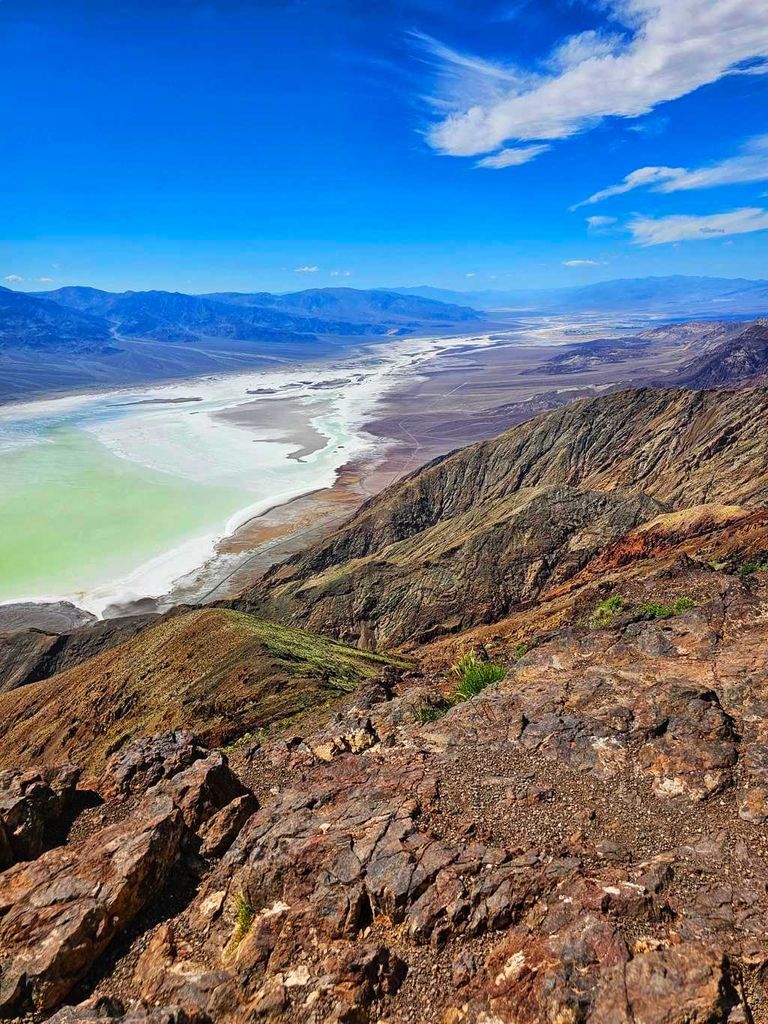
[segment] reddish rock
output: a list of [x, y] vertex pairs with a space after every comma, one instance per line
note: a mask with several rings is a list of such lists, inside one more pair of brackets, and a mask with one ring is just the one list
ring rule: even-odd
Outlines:
[[202, 842], [199, 854], [208, 859], [222, 856], [230, 846], [247, 821], [258, 808], [258, 802], [252, 794], [246, 793], [234, 798], [199, 827], [198, 832]]
[[164, 778], [170, 778], [187, 768], [195, 761], [207, 757], [208, 751], [197, 742], [193, 734], [187, 728], [138, 738], [114, 754], [107, 763], [99, 782], [99, 792], [106, 798], [123, 798], [137, 792], [144, 792]]
[[42, 855], [36, 862], [18, 865], [0, 875], [0, 1013], [20, 1012], [32, 1008], [42, 1012], [56, 1007], [112, 940], [148, 902], [160, 893], [177, 858], [184, 833], [184, 820], [168, 795], [152, 791], [128, 819], [95, 834], [81, 846], [57, 848]]
[[61, 832], [67, 815], [74, 807], [77, 799], [76, 788], [80, 772], [70, 764], [57, 769], [46, 769], [21, 772], [10, 770], [0, 771], [0, 871], [19, 861], [31, 860], [40, 855], [46, 847], [52, 845], [56, 836]]
[[[151, 788], [129, 816], [74, 845], [53, 849], [29, 864], [19, 864], [0, 875], [0, 1014], [33, 1008], [42, 1012], [56, 1007], [112, 941], [164, 887], [181, 854], [200, 827], [233, 800], [240, 799], [240, 814], [247, 804], [241, 800], [248, 795], [219, 752], [193, 759], [189, 766]], [[226, 841], [223, 821], [217, 832], [219, 845]]]

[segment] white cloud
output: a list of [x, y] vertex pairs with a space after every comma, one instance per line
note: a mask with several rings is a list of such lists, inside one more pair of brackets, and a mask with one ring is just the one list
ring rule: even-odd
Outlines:
[[343, 271], [339, 270], [330, 271], [330, 276], [337, 277], [351, 277], [351, 271], [347, 270]]
[[10, 283], [18, 283], [23, 282], [24, 278], [16, 274], [10, 274], [5, 276], [4, 280]]
[[679, 168], [649, 166], [635, 170], [626, 176], [622, 182], [598, 191], [587, 199], [575, 205], [570, 209], [574, 210], [585, 205], [593, 204], [612, 197], [626, 193], [635, 189], [666, 181], [684, 172]]
[[635, 243], [644, 246], [672, 243], [694, 239], [705, 239], [768, 230], [768, 210], [760, 208], [741, 208], [733, 211], [702, 216], [688, 215], [673, 215], [660, 218], [635, 217], [629, 225]]
[[611, 116], [633, 119], [649, 113], [658, 105], [685, 95], [728, 74], [747, 69], [752, 73], [768, 71], [768, 4], [746, 0], [606, 0], [612, 16], [626, 24], [629, 36], [586, 33], [564, 40], [552, 54], [544, 72], [532, 72], [455, 51], [428, 37], [417, 37], [438, 70], [437, 95], [431, 99], [441, 118], [428, 133], [428, 140], [436, 151], [455, 156], [475, 156], [492, 153], [509, 142], [539, 142], [566, 138]]
[[312, 265], [308, 265], [304, 266], [298, 267], [293, 271], [296, 273], [315, 273], [319, 271], [319, 267]]
[[617, 223], [617, 218], [612, 216], [602, 216], [597, 215], [587, 217], [586, 220], [589, 230], [598, 232], [603, 231], [608, 228]]
[[605, 265], [605, 261], [589, 259], [572, 259], [563, 261], [563, 266], [571, 268], [590, 267]]
[[550, 146], [541, 144], [522, 147], [503, 149], [499, 152], [478, 161], [476, 166], [491, 169], [501, 169], [512, 166], [519, 166], [533, 159], [550, 148]]
[[748, 141], [740, 155], [694, 169], [649, 166], [633, 171], [624, 178], [622, 182], [599, 191], [573, 208], [590, 204], [642, 187], [651, 186], [653, 190], [666, 193], [733, 184], [768, 180], [768, 135], [760, 135]]
[[36, 278], [39, 283], [52, 283], [53, 279], [52, 278], [43, 276], [43, 277]]

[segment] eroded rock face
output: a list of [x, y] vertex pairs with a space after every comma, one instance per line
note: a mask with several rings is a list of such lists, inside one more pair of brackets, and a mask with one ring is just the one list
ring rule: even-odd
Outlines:
[[[327, 727], [261, 746], [257, 759], [267, 779], [274, 771], [282, 780], [242, 829], [187, 910], [155, 929], [135, 965], [132, 994], [145, 1006], [177, 1007], [192, 1017], [229, 1024], [251, 1021], [424, 1021], [448, 1024], [615, 1024], [733, 1024], [768, 1020], [763, 964], [768, 961], [768, 841], [739, 811], [746, 794], [761, 783], [763, 696], [767, 651], [764, 606], [757, 590], [735, 583], [707, 606], [665, 621], [627, 620], [607, 629], [572, 629], [553, 636], [513, 665], [506, 679], [425, 726], [414, 713], [415, 703], [431, 697], [431, 688], [417, 684], [361, 710], [354, 702]], [[319, 745], [348, 732], [363, 718], [379, 739], [371, 747], [335, 749], [330, 760], [316, 756]]]
[[[170, 738], [166, 736], [138, 745], [138, 751], [150, 751], [156, 756], [140, 759], [135, 756], [122, 763], [150, 765], [151, 771], [130, 771], [128, 792], [159, 773], [161, 777], [122, 819], [70, 845], [53, 848], [29, 863], [19, 864], [0, 874], [0, 1014], [56, 1008], [108, 946], [148, 904], [160, 896], [185, 850], [200, 846], [199, 829], [216, 818], [232, 801], [239, 802], [228, 822], [220, 822], [208, 836], [210, 857], [224, 851], [254, 803], [221, 754], [202, 751], [189, 736]], [[135, 1017], [130, 1010], [121, 1020], [183, 1021], [184, 1017]], [[179, 770], [194, 749], [196, 756]]]
[[244, 605], [270, 617], [285, 617], [310, 629], [328, 633], [372, 648], [411, 644], [479, 623], [497, 620], [516, 604], [534, 599], [548, 586], [553, 586], [578, 572], [603, 545], [657, 515], [664, 507], [646, 495], [621, 491], [603, 492], [566, 487], [540, 486], [489, 499], [385, 547], [377, 542], [375, 554], [310, 573], [308, 567], [281, 568]]
[[10, 770], [0, 771], [0, 871], [19, 861], [29, 861], [40, 855], [47, 846], [52, 845], [57, 834], [62, 831], [69, 813], [74, 809], [79, 771], [71, 765], [56, 769], [20, 772]]
[[128, 820], [99, 832], [79, 848], [64, 847], [49, 851], [36, 861], [9, 869], [0, 879], [0, 1013], [31, 1008], [43, 1011], [55, 1008], [112, 940], [146, 904], [160, 893], [178, 857], [184, 833], [183, 816], [168, 795], [152, 791]]
[[99, 786], [100, 791], [105, 798], [115, 797], [123, 798], [137, 792], [143, 792], [164, 778], [170, 778], [190, 766], [193, 762], [206, 756], [208, 751], [198, 743], [192, 733], [186, 729], [160, 733], [149, 737], [139, 737], [124, 748], [115, 753], [106, 764]]

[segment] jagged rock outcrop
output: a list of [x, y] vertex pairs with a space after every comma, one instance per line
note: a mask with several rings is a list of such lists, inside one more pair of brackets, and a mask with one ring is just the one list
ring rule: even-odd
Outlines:
[[[187, 910], [156, 927], [135, 962], [130, 998], [219, 1024], [265, 1019], [276, 1022], [372, 1020], [525, 1024], [559, 1020], [601, 1024], [766, 1021], [768, 998], [762, 966], [768, 959], [768, 850], [760, 826], [741, 813], [745, 794], [762, 781], [764, 701], [762, 681], [768, 668], [768, 583], [709, 572], [715, 583], [712, 599], [671, 619], [650, 619], [628, 612], [606, 627], [579, 626], [553, 635], [511, 666], [506, 679], [426, 725], [411, 710], [420, 688], [381, 695], [365, 709], [375, 744], [320, 758], [315, 752], [330, 727], [266, 742], [252, 762], [268, 787], [278, 777], [284, 781], [245, 825]], [[340, 736], [359, 722], [363, 710], [352, 703], [329, 729]], [[671, 591], [700, 584], [694, 562], [668, 583]]]
[[0, 771], [0, 872], [18, 861], [28, 861], [37, 857], [65, 830], [70, 815], [77, 809], [78, 797], [76, 788], [80, 772], [70, 764], [57, 769], [17, 771], [11, 770]]
[[[230, 770], [223, 754], [206, 752], [185, 766], [171, 749], [161, 780], [128, 808], [116, 807], [118, 821], [86, 832], [82, 839], [49, 850], [37, 858], [0, 873], [0, 1015], [56, 1008], [120, 932], [124, 931], [144, 908], [161, 895], [182, 854], [200, 847], [198, 831], [231, 803], [250, 799], [249, 810], [256, 809], [256, 802]], [[158, 738], [157, 749], [168, 750], [167, 738]], [[227, 848], [222, 836], [218, 849]]]

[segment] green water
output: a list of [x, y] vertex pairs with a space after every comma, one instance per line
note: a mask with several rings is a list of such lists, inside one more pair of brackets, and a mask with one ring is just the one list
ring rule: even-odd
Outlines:
[[0, 600], [75, 593], [120, 577], [136, 566], [177, 546], [182, 538], [207, 536], [254, 498], [240, 489], [203, 485], [151, 470], [114, 456], [96, 440], [79, 431], [62, 429], [50, 432], [48, 442], [0, 453]]

